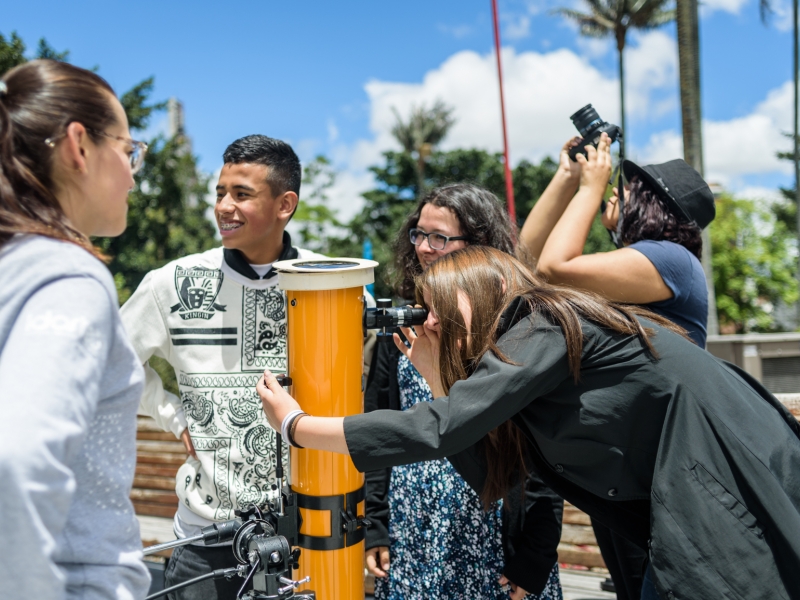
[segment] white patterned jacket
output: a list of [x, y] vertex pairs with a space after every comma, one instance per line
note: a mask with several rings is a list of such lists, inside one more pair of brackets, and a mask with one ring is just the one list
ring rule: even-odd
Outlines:
[[[232, 519], [234, 509], [265, 501], [275, 476], [274, 434], [265, 417], [254, 386], [266, 367], [276, 373], [286, 373], [287, 363], [285, 294], [277, 288], [277, 276], [270, 272], [259, 280], [240, 253], [219, 248], [181, 258], [149, 273], [121, 310], [123, 322], [147, 375], [139, 413], [153, 417], [161, 428], [178, 436], [188, 427], [198, 458], [188, 457], [176, 476], [176, 492], [183, 508], [177, 514], [186, 516], [186, 508], [202, 519], [192, 524]], [[158, 374], [146, 362], [154, 355], [165, 359], [175, 368], [181, 398], [165, 390]], [[306, 250], [292, 248], [288, 234], [281, 258], [326, 258]]]

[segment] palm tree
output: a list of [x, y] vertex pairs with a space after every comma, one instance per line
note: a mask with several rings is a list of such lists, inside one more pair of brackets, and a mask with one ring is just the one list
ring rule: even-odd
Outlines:
[[623, 132], [627, 134], [625, 119], [623, 52], [626, 44], [627, 31], [632, 28], [646, 30], [656, 28], [675, 19], [675, 10], [664, 8], [672, 0], [585, 0], [591, 11], [587, 13], [565, 8], [557, 9], [556, 12], [578, 23], [582, 35], [598, 38], [613, 36], [616, 41], [619, 58], [619, 66], [621, 125]]
[[424, 104], [417, 107], [412, 106], [411, 113], [407, 122], [403, 121], [396, 108], [392, 108], [396, 118], [396, 122], [392, 130], [393, 135], [408, 154], [416, 157], [418, 183], [417, 190], [418, 197], [422, 196], [425, 186], [425, 166], [427, 157], [432, 153], [434, 147], [442, 141], [454, 123], [453, 109], [439, 100], [428, 110]]
[[[703, 155], [700, 80], [698, 4], [696, 0], [678, 0], [676, 13], [679, 61], [679, 75], [684, 151], [684, 159], [702, 175], [704, 171]], [[717, 335], [719, 330], [716, 307], [713, 274], [711, 260], [711, 241], [708, 229], [703, 232], [703, 248], [702, 263], [707, 282], [708, 292], [708, 313], [707, 330], [710, 335]]]

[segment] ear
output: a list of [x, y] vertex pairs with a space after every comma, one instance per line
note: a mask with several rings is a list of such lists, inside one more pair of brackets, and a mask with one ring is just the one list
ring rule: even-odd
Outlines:
[[279, 204], [278, 213], [278, 217], [287, 220], [292, 216], [298, 204], [299, 200], [298, 195], [292, 191], [286, 191], [278, 199]]
[[81, 173], [86, 173], [88, 169], [87, 158], [90, 152], [90, 140], [88, 134], [84, 125], [78, 122], [72, 122], [67, 126], [64, 139], [61, 143], [56, 146], [57, 150], [56, 154], [66, 171], [77, 171]]
[[506, 283], [505, 278], [501, 276], [501, 289], [503, 294], [505, 294], [507, 290], [507, 286]]

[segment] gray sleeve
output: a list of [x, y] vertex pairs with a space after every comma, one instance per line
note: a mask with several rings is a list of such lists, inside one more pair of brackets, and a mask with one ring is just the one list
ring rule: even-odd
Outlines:
[[0, 581], [20, 587], [20, 597], [51, 599], [64, 597], [64, 576], [54, 559], [59, 535], [64, 529], [75, 489], [74, 462], [79, 453], [101, 397], [100, 383], [113, 338], [113, 317], [116, 307], [102, 283], [86, 276], [60, 279], [40, 289], [27, 301], [16, 320], [0, 357], [0, 376], [3, 413], [0, 423], [0, 527], [4, 547], [8, 549], [0, 563]]
[[519, 412], [538, 397], [552, 390], [569, 375], [564, 338], [559, 328], [549, 327], [531, 328], [529, 319], [525, 319], [502, 339], [499, 347], [514, 364], [504, 362], [490, 352], [485, 355], [472, 376], [453, 385], [449, 397], [438, 398], [432, 402], [419, 403], [407, 411], [382, 410], [344, 418], [344, 429], [347, 446], [357, 469], [363, 471], [442, 458], [459, 453], [476, 443], [486, 434]]

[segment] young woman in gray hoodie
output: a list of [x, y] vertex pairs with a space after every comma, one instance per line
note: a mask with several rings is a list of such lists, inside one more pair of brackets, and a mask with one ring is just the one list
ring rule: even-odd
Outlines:
[[61, 62], [40, 59], [10, 70], [0, 81], [0, 407], [0, 596], [5, 599], [137, 599], [146, 596], [150, 579], [142, 561], [139, 529], [129, 497], [135, 466], [135, 420], [143, 382], [142, 366], [128, 341], [120, 320], [114, 281], [89, 236], [117, 236], [126, 229], [127, 194], [134, 185], [133, 174], [140, 167], [147, 145], [131, 140], [125, 111], [108, 84], [96, 74]]

